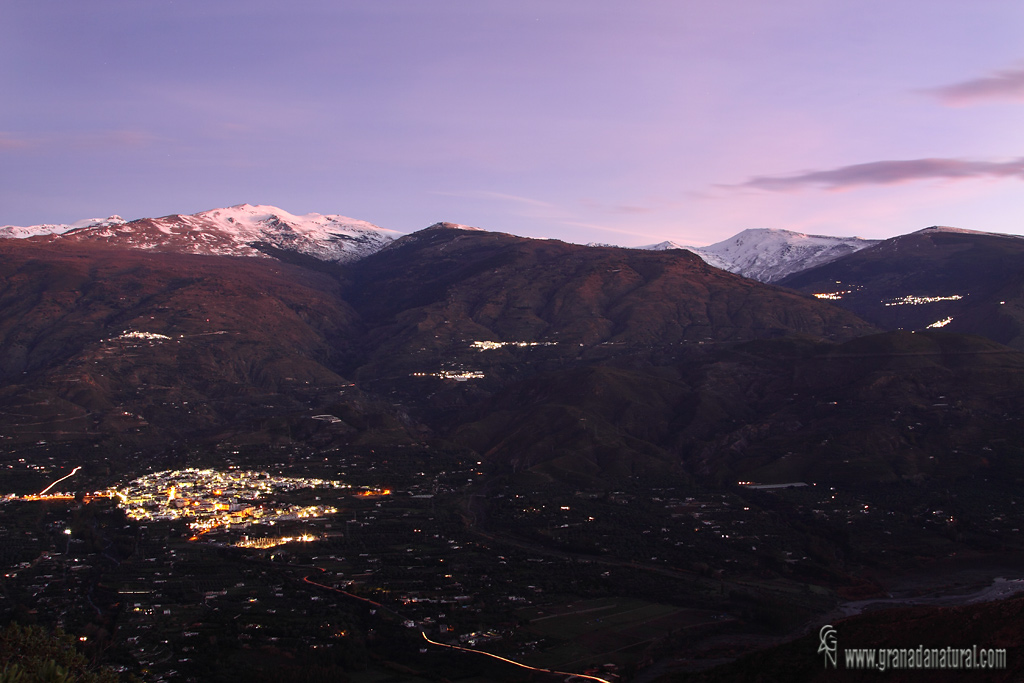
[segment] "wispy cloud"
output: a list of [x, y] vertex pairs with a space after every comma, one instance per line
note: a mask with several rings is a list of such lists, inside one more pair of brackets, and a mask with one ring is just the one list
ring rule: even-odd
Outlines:
[[16, 134], [0, 131], [0, 151], [5, 150], [15, 150], [26, 149], [34, 146], [35, 141], [20, 136]]
[[157, 136], [144, 131], [134, 130], [109, 130], [82, 134], [71, 137], [63, 141], [66, 145], [85, 149], [102, 148], [134, 148], [148, 145], [159, 140]]
[[502, 205], [515, 207], [512, 210], [521, 216], [533, 218], [567, 218], [571, 215], [563, 208], [555, 204], [545, 201], [523, 196], [485, 190], [465, 190], [461, 191], [432, 191], [431, 194], [464, 199], [489, 202], [498, 202]]
[[726, 187], [749, 188], [776, 191], [798, 190], [807, 187], [821, 187], [833, 190], [841, 190], [859, 186], [886, 185], [923, 180], [959, 180], [981, 178], [1024, 178], [1024, 158], [1001, 162], [937, 158], [908, 160], [890, 160], [851, 165], [829, 170], [811, 171], [789, 176], [757, 176], [743, 183]]
[[677, 200], [655, 195], [638, 198], [634, 203], [625, 203], [613, 204], [589, 198], [579, 200], [579, 205], [587, 211], [612, 216], [637, 216], [650, 215], [680, 208], [686, 204]]
[[557, 207], [551, 203], [526, 197], [515, 195], [491, 191], [476, 191], [468, 194], [482, 198], [503, 200], [527, 205], [540, 208], [552, 209]]
[[567, 226], [581, 228], [622, 235], [647, 239], [651, 239], [652, 235], [648, 232], [643, 232], [620, 227], [603, 225], [596, 223], [579, 221], [563, 220], [558, 223]]
[[649, 207], [629, 205], [618, 205], [611, 207], [610, 211], [617, 214], [634, 215], [639, 215], [648, 214], [654, 212], [654, 209]]
[[49, 149], [82, 150], [141, 147], [159, 141], [158, 137], [148, 132], [136, 130], [107, 130], [75, 133], [52, 133], [30, 138], [7, 132], [0, 132], [0, 150]]
[[999, 71], [991, 75], [923, 91], [935, 97], [944, 104], [951, 106], [964, 106], [1000, 100], [1024, 101], [1024, 68]]

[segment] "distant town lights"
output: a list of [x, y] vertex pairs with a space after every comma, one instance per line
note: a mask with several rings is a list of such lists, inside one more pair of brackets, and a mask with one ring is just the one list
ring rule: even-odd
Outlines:
[[507, 346], [525, 347], [546, 346], [558, 345], [558, 342], [536, 342], [518, 341], [506, 342], [484, 341], [475, 341], [470, 344], [470, 348], [475, 348], [481, 351], [498, 349]]
[[885, 306], [916, 305], [921, 305], [945, 301], [957, 301], [963, 299], [963, 295], [939, 296], [924, 296], [909, 295], [895, 299], [881, 301]]

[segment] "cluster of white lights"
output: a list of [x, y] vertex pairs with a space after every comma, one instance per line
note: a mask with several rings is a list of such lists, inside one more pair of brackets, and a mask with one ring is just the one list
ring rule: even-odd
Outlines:
[[233, 545], [244, 548], [266, 549], [293, 542], [311, 542], [317, 540], [317, 537], [309, 534], [304, 534], [300, 536], [266, 537], [254, 538], [245, 537]]
[[927, 326], [927, 328], [940, 328], [945, 326], [952, 322], [953, 318], [948, 316], [947, 318], [937, 321]]
[[457, 381], [466, 381], [470, 379], [476, 379], [485, 378], [485, 373], [478, 371], [442, 371], [435, 373], [426, 373], [422, 372], [410, 373], [414, 377], [437, 377], [443, 379], [449, 379]]
[[210, 469], [188, 469], [158, 472], [143, 476], [112, 492], [119, 500], [119, 505], [128, 517], [135, 520], [174, 519], [191, 519], [190, 527], [197, 530], [208, 530], [218, 527], [247, 522], [272, 522], [280, 520], [317, 518], [335, 514], [338, 509], [327, 505], [306, 506], [262, 504], [255, 502], [276, 493], [306, 488], [351, 488], [342, 482], [300, 477], [287, 477], [256, 471], [235, 471], [227, 472]]
[[924, 297], [909, 295], [896, 299], [882, 302], [886, 306], [913, 305], [920, 305], [944, 301], [956, 301], [964, 298], [960, 295], [944, 296]]
[[156, 333], [136, 331], [128, 332], [127, 331], [117, 338], [119, 339], [133, 339], [156, 340], [169, 340], [172, 339], [168, 336]]
[[528, 342], [524, 341], [508, 342], [482, 341], [473, 341], [470, 346], [482, 351], [487, 350], [492, 350], [508, 346], [526, 347], [545, 346], [550, 346], [557, 345], [558, 342]]

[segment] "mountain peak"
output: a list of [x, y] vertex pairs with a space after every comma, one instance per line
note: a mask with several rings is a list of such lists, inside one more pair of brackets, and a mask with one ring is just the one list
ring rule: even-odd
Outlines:
[[127, 222], [119, 215], [112, 215], [106, 218], [94, 218], [81, 220], [70, 224], [44, 224], [29, 226], [6, 226], [0, 227], [0, 238], [13, 238], [20, 239], [38, 236], [62, 234], [74, 230], [96, 227], [109, 227], [123, 224]]
[[189, 215], [174, 214], [158, 218], [147, 218], [126, 222], [118, 216], [83, 221], [67, 226], [32, 226], [28, 228], [0, 228], [0, 237], [27, 237], [48, 235], [53, 239], [108, 243], [113, 246], [169, 252], [256, 257], [267, 257], [267, 252], [275, 250], [298, 252], [324, 261], [349, 262], [374, 252], [401, 235], [368, 222], [343, 216], [314, 213], [296, 215], [274, 206], [240, 204]]
[[452, 229], [460, 230], [485, 232], [485, 230], [481, 228], [468, 226], [466, 225], [449, 222], [437, 222], [424, 229], [427, 230]]
[[691, 250], [694, 248], [681, 245], [671, 240], [667, 240], [660, 243], [638, 247], [640, 249], [656, 251], [663, 251], [677, 249], [686, 249]]
[[916, 231], [912, 234], [956, 233], [960, 234], [987, 235], [999, 237], [1013, 237], [1018, 238], [1021, 236], [1005, 234], [986, 232], [947, 226], [943, 226], [935, 225]]
[[818, 266], [877, 243], [879, 240], [868, 240], [856, 237], [836, 237], [806, 234], [779, 228], [750, 228], [724, 240], [706, 247], [683, 247], [670, 241], [641, 248], [658, 250], [683, 248], [694, 252], [710, 265], [764, 282], [773, 282], [802, 269]]

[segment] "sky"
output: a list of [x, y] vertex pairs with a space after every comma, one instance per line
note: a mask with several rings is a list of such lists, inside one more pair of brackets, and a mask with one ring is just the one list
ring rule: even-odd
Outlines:
[[1017, 0], [634, 0], [88, 0], [4, 0], [0, 45], [0, 225], [63, 223], [117, 214], [127, 219], [191, 213], [244, 203], [274, 205], [294, 214], [341, 214], [407, 233], [443, 220], [531, 237], [635, 246], [671, 240], [683, 245], [706, 246], [749, 228], [778, 228], [813, 234], [885, 238], [934, 225], [1016, 234], [1024, 233], [1024, 4]]

